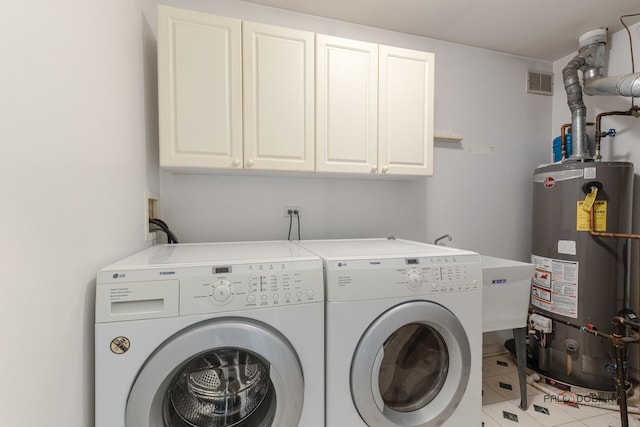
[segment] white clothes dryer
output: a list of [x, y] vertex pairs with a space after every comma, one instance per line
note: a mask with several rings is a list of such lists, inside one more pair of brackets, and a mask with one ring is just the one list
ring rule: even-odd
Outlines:
[[304, 241], [300, 245], [323, 258], [325, 275], [326, 426], [331, 427], [434, 427], [438, 426], [453, 427], [479, 426], [481, 422], [482, 276], [480, 256], [473, 252], [403, 240], [387, 239]]
[[102, 269], [97, 277], [95, 340], [95, 427], [324, 427], [324, 314], [322, 264], [319, 258], [300, 247], [287, 241], [268, 242], [158, 245]]

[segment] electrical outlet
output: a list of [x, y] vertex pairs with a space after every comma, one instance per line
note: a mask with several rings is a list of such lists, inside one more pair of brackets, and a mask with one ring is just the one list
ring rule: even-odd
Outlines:
[[154, 240], [156, 236], [156, 232], [151, 232], [150, 229], [149, 218], [160, 218], [160, 200], [158, 194], [147, 191], [145, 191], [144, 198], [144, 209], [145, 217], [144, 221], [145, 233], [145, 241], [149, 241]]
[[[289, 211], [293, 217], [302, 217], [301, 211], [301, 207], [297, 206], [284, 206], [284, 217], [289, 218], [290, 216]], [[297, 215], [293, 212], [297, 211]]]

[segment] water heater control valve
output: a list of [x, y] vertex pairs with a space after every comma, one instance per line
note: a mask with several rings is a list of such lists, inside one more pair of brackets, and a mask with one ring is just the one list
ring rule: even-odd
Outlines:
[[530, 314], [529, 320], [530, 328], [547, 334], [552, 332], [552, 319], [536, 314]]

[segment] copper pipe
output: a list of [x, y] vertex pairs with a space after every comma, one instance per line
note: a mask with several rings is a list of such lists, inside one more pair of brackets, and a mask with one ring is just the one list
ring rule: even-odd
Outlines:
[[633, 106], [627, 111], [618, 111], [604, 112], [597, 115], [596, 120], [595, 143], [595, 152], [594, 159], [601, 159], [600, 147], [601, 145], [601, 138], [607, 136], [609, 132], [601, 132], [601, 123], [602, 117], [615, 115], [620, 116], [627, 116], [640, 117], [640, 108], [637, 106]]
[[566, 130], [571, 127], [571, 123], [566, 123], [561, 126], [561, 160], [565, 160], [566, 156]]
[[585, 333], [589, 334], [606, 339], [613, 342], [614, 336], [600, 331], [597, 327], [592, 325], [588, 326], [579, 325], [568, 321], [563, 320], [559, 318], [549, 314], [545, 312], [539, 311], [533, 308], [529, 308], [529, 314], [538, 314], [545, 317], [550, 319], [555, 322], [571, 327]]
[[627, 326], [634, 330], [636, 330], [640, 331], [640, 323], [629, 320], [624, 318], [625, 317], [616, 316], [613, 321]]
[[592, 206], [590, 210], [589, 232], [591, 236], [599, 237], [620, 238], [627, 239], [625, 238], [634, 239], [640, 239], [640, 234], [615, 233], [603, 232], [596, 232], [594, 229], [594, 207]]

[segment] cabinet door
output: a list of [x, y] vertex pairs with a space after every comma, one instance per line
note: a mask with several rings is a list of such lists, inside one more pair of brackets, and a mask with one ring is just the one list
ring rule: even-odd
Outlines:
[[241, 21], [190, 11], [163, 6], [158, 6], [158, 65], [160, 148], [160, 165], [164, 167], [213, 168], [240, 168], [242, 157]]
[[380, 46], [379, 91], [379, 163], [382, 173], [416, 175], [433, 175], [433, 106], [434, 54], [386, 46]]
[[377, 142], [378, 82], [378, 46], [375, 44], [317, 34], [316, 39], [316, 171], [370, 173], [376, 173], [378, 164]]
[[244, 115], [244, 150], [245, 169], [314, 171], [314, 33], [294, 30], [243, 21], [243, 61]]

